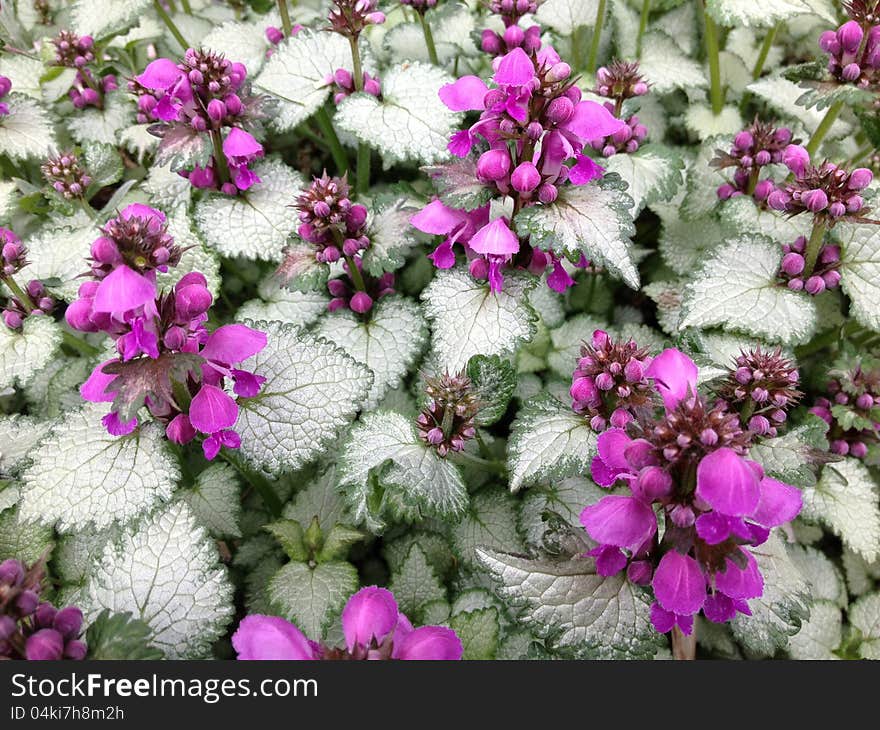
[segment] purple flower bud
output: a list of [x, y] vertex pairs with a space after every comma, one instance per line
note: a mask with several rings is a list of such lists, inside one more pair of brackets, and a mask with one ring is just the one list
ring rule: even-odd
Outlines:
[[718, 187], [717, 191], [717, 195], [720, 200], [727, 200], [731, 198], [737, 190], [732, 184], [726, 183]]
[[671, 493], [673, 484], [671, 476], [662, 468], [658, 466], [649, 466], [642, 469], [639, 473], [636, 481], [632, 484], [634, 495], [646, 502], [652, 502], [667, 496]]
[[788, 145], [784, 150], [782, 156], [782, 162], [798, 177], [802, 176], [806, 168], [810, 161], [809, 154], [805, 148], [799, 145]]
[[64, 642], [60, 633], [52, 629], [41, 629], [33, 634], [27, 639], [25, 649], [26, 656], [28, 660], [59, 660], [63, 657]]
[[792, 276], [795, 276], [799, 274], [804, 270], [805, 262], [804, 257], [797, 253], [792, 252], [785, 255], [782, 260], [782, 268], [784, 272]]
[[859, 458], [863, 458], [867, 455], [868, 449], [865, 443], [857, 441], [850, 444], [849, 453], [854, 457]]
[[820, 189], [808, 190], [802, 193], [801, 198], [802, 203], [813, 213], [818, 213], [824, 210], [828, 205], [829, 201], [826, 193]]
[[495, 148], [483, 153], [478, 160], [477, 165], [477, 174], [481, 179], [486, 180], [497, 181], [503, 179], [507, 174], [510, 168], [510, 156], [506, 149], [499, 149]]
[[571, 75], [571, 68], [569, 64], [564, 62], [558, 62], [550, 68], [545, 77], [547, 81], [554, 82], [564, 81], [566, 79]]
[[836, 218], [843, 216], [846, 212], [846, 206], [842, 203], [838, 201], [834, 201], [829, 207], [829, 212], [831, 216]]
[[228, 114], [235, 116], [239, 115], [243, 108], [243, 104], [240, 99], [236, 94], [229, 94], [223, 100]]
[[767, 200], [768, 205], [773, 209], [781, 212], [786, 210], [787, 205], [790, 201], [790, 197], [787, 192], [779, 189], [775, 189], [768, 195]]
[[770, 431], [771, 427], [768, 419], [762, 415], [756, 415], [749, 418], [748, 427], [752, 432], [762, 435], [766, 434]]
[[65, 644], [63, 655], [65, 658], [72, 660], [83, 660], [87, 653], [87, 647], [84, 642], [77, 640], [69, 641]]
[[187, 341], [187, 337], [186, 330], [179, 326], [171, 326], [166, 332], [163, 337], [163, 343], [169, 350], [176, 351], [182, 350]]
[[521, 193], [530, 193], [536, 189], [541, 182], [541, 174], [533, 163], [526, 161], [517, 166], [511, 175], [511, 184], [515, 190]]
[[850, 20], [842, 25], [838, 30], [836, 35], [842, 49], [848, 53], [854, 53], [858, 50], [863, 38], [864, 32], [859, 23], [854, 20]]
[[501, 53], [503, 48], [502, 43], [502, 39], [494, 31], [487, 29], [481, 33], [481, 47], [482, 51], [493, 56]]
[[533, 121], [528, 124], [526, 128], [526, 133], [529, 138], [536, 141], [540, 139], [544, 133], [544, 129], [542, 125], [537, 121]]
[[869, 186], [873, 179], [873, 175], [872, 171], [866, 168], [856, 168], [850, 175], [847, 187], [853, 190], [861, 190]]
[[772, 159], [770, 152], [766, 150], [760, 150], [755, 154], [754, 159], [755, 164], [762, 166], [766, 165], [770, 163]]
[[166, 427], [166, 437], [173, 443], [182, 445], [188, 443], [194, 439], [196, 435], [195, 429], [192, 425], [188, 415], [184, 414], [178, 414]]
[[16, 632], [17, 626], [16, 622], [10, 616], [0, 616], [0, 645]]
[[521, 46], [524, 40], [525, 36], [524, 30], [517, 25], [511, 25], [505, 29], [504, 36], [504, 40], [508, 49], [512, 49]]
[[24, 578], [25, 572], [21, 562], [13, 558], [9, 558], [0, 563], [0, 582], [12, 586], [16, 586], [20, 584]]
[[282, 30], [274, 26], [270, 26], [266, 28], [265, 34], [267, 39], [271, 44], [275, 45], [279, 44], [284, 37]]
[[9, 78], [4, 76], [0, 76], [0, 98], [5, 97], [10, 91], [12, 87], [12, 84]]
[[66, 639], [75, 639], [79, 634], [81, 630], [83, 619], [83, 614], [79, 608], [72, 606], [68, 606], [58, 611], [54, 620], [54, 628]]
[[547, 120], [553, 124], [561, 124], [568, 120], [572, 115], [574, 111], [574, 105], [571, 100], [564, 96], [560, 96], [552, 100], [546, 109], [545, 116]]
[[839, 439], [831, 442], [830, 446], [830, 450], [834, 453], [840, 455], [844, 455], [848, 454], [849, 450], [849, 444], [845, 440]]
[[701, 443], [707, 446], [712, 446], [717, 443], [719, 438], [718, 434], [713, 428], [707, 428], [701, 431], [700, 438]]
[[192, 284], [183, 287], [176, 291], [175, 300], [175, 309], [179, 318], [183, 320], [191, 320], [207, 311], [211, 306], [213, 299], [207, 288], [199, 284]]
[[558, 190], [556, 186], [550, 183], [543, 183], [538, 190], [538, 197], [541, 203], [548, 204], [552, 203], [558, 198]]
[[597, 387], [601, 390], [607, 391], [611, 389], [614, 385], [614, 381], [612, 377], [607, 373], [603, 372], [598, 374], [595, 378], [595, 383]]
[[840, 50], [840, 43], [837, 37], [837, 33], [831, 30], [827, 30], [822, 33], [819, 39], [819, 47], [826, 53], [830, 55], [837, 55]]
[[600, 432], [605, 430], [607, 426], [607, 420], [600, 415], [596, 415], [590, 419], [590, 425], [592, 429], [596, 432]]
[[788, 288], [793, 291], [799, 291], [803, 290], [804, 286], [804, 281], [799, 278], [794, 278], [789, 281], [787, 285]]
[[639, 360], [631, 359], [626, 365], [624, 369], [624, 373], [627, 381], [631, 383], [635, 383], [641, 381], [644, 376], [644, 369], [642, 364]]
[[634, 418], [628, 411], [623, 408], [616, 408], [612, 414], [610, 420], [612, 427], [624, 429]]
[[52, 628], [56, 616], [58, 612], [56, 608], [51, 603], [44, 601], [37, 608], [33, 616], [35, 622], [36, 628]]
[[204, 118], [200, 115], [192, 117], [191, 124], [192, 128], [199, 132], [206, 131], [208, 125]]
[[754, 144], [754, 139], [752, 135], [749, 131], [745, 130], [737, 134], [734, 140], [734, 146], [741, 151], [746, 151], [752, 148]]
[[100, 97], [97, 91], [91, 88], [86, 88], [82, 90], [81, 95], [85, 105], [96, 105], [99, 103]]
[[208, 115], [213, 122], [218, 123], [226, 116], [226, 106], [220, 99], [213, 99], [208, 103], [207, 110]]
[[823, 265], [827, 265], [835, 263], [840, 260], [840, 247], [835, 245], [825, 245], [821, 250], [818, 257], [818, 262]]
[[653, 570], [651, 565], [648, 561], [641, 560], [631, 562], [627, 569], [627, 579], [634, 584], [644, 586], [650, 584], [653, 574]]
[[863, 393], [857, 397], [855, 404], [857, 408], [863, 410], [867, 410], [872, 408], [874, 404], [873, 397], [868, 393]]
[[349, 305], [352, 310], [360, 314], [364, 314], [372, 308], [373, 302], [372, 298], [364, 292], [358, 290], [352, 297]]
[[23, 320], [22, 316], [17, 312], [10, 310], [3, 311], [3, 319], [6, 326], [10, 329], [17, 330], [22, 326]]
[[853, 213], [858, 212], [862, 207], [864, 202], [862, 197], [858, 195], [852, 195], [847, 199], [846, 206], [848, 212]]
[[678, 527], [685, 528], [692, 526], [695, 521], [695, 516], [693, 511], [689, 506], [679, 504], [674, 507], [670, 513], [670, 517], [672, 520]]
[[810, 294], [815, 296], [824, 291], [826, 287], [825, 283], [822, 277], [817, 275], [815, 275], [808, 278], [805, 284], [805, 290]]

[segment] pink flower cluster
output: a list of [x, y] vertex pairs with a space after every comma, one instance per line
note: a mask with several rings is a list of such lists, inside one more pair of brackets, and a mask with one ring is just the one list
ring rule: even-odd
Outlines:
[[863, 459], [867, 457], [871, 448], [875, 448], [880, 440], [880, 365], [875, 361], [849, 365], [832, 370], [834, 376], [826, 385], [827, 397], [819, 397], [809, 412], [822, 418], [829, 426], [828, 437], [832, 453]]
[[71, 31], [63, 30], [51, 41], [56, 49], [54, 61], [56, 65], [77, 69], [75, 81], [68, 93], [75, 108], [81, 109], [91, 106], [103, 109], [104, 98], [107, 93], [118, 88], [116, 76], [111, 74], [97, 76], [89, 66], [95, 63], [94, 41], [91, 36], [79, 36]]
[[794, 291], [804, 291], [813, 296], [820, 294], [824, 291], [838, 288], [841, 278], [839, 270], [841, 252], [839, 246], [832, 244], [823, 244], [819, 252], [817, 260], [812, 272], [804, 279], [806, 262], [805, 257], [807, 242], [805, 236], [800, 236], [791, 244], [784, 244], [783, 249], [784, 253], [779, 274], [780, 279], [790, 289]]
[[[696, 390], [698, 367], [679, 350], [667, 349], [652, 360], [645, 371], [663, 400], [664, 413], [657, 418], [631, 422], [626, 430], [614, 427], [599, 435], [598, 452], [591, 469], [594, 481], [605, 488], [622, 483], [629, 493], [607, 496], [582, 511], [581, 522], [597, 546], [592, 552], [600, 575], [611, 576], [625, 569], [630, 582], [652, 587], [655, 601], [650, 613], [655, 628], [664, 634], [676, 626], [687, 635], [692, 631], [694, 616], [701, 611], [712, 622], [726, 622], [739, 613], [751, 615], [747, 600], [763, 595], [763, 579], [750, 549], [766, 541], [772, 528], [792, 520], [801, 510], [800, 490], [767, 476], [760, 465], [748, 459], [750, 435], [740, 429], [738, 416], [729, 413], [723, 401], [710, 408]], [[658, 514], [665, 521], [662, 541], [658, 539]]]
[[349, 599], [343, 610], [341, 618], [346, 647], [329, 647], [309, 639], [293, 624], [279, 617], [254, 614], [244, 618], [231, 639], [239, 660], [460, 660], [463, 652], [462, 643], [454, 631], [443, 626], [423, 626], [415, 629], [405, 615], [400, 612], [393, 594], [387, 589], [371, 586], [360, 590]]
[[[480, 119], [471, 127], [454, 134], [447, 148], [454, 156], [468, 157], [475, 148], [482, 149], [475, 166], [476, 179], [497, 195], [514, 197], [514, 215], [524, 207], [555, 202], [562, 184], [583, 185], [601, 176], [602, 168], [581, 152], [589, 140], [613, 134], [626, 125], [600, 104], [581, 99], [581, 92], [571, 81], [571, 69], [550, 46], [529, 52], [518, 47], [494, 60], [493, 88], [474, 75], [465, 76], [441, 88], [439, 97], [452, 111], [481, 111]], [[554, 267], [547, 284], [556, 291], [563, 291], [574, 283], [555, 252], [534, 249], [515, 234], [507, 217], [490, 218], [490, 204], [471, 210], [451, 208], [437, 199], [410, 219], [413, 226], [424, 232], [445, 237], [430, 257], [436, 267], [444, 269], [454, 266], [456, 259], [453, 246], [460, 243], [470, 261], [470, 273], [477, 279], [488, 279], [492, 292], [503, 288], [502, 268], [513, 263], [540, 275], [549, 264]]]
[[847, 21], [836, 30], [824, 31], [820, 37], [819, 46], [829, 56], [828, 69], [834, 78], [841, 82], [855, 85], [861, 88], [868, 88], [876, 85], [880, 79], [880, 25], [875, 14], [861, 13], [861, 6], [865, 6], [866, 11], [869, 3], [854, 2], [849, 12], [857, 17]]
[[2, 309], [2, 317], [4, 325], [12, 330], [20, 330], [25, 318], [32, 315], [45, 315], [51, 313], [55, 306], [55, 301], [48, 293], [42, 281], [35, 279], [28, 281], [22, 292], [12, 278], [28, 264], [26, 249], [17, 235], [9, 229], [0, 227], [0, 281], [4, 282], [12, 292]]
[[764, 204], [777, 186], [771, 178], [761, 178], [762, 169], [771, 164], [779, 164], [796, 155], [803, 148], [795, 147], [797, 140], [792, 140], [792, 131], [785, 127], [777, 127], [756, 118], [750, 126], [736, 135], [731, 148], [728, 152], [718, 151], [711, 164], [718, 169], [735, 168], [732, 181], [722, 184], [716, 192], [720, 200], [726, 200], [739, 195], [751, 195], [757, 204]]
[[238, 448], [241, 437], [232, 429], [239, 415], [236, 401], [224, 388], [227, 379], [232, 381], [234, 395], [247, 398], [257, 395], [265, 378], [236, 366], [263, 349], [266, 343], [266, 334], [238, 324], [225, 325], [209, 334], [205, 326], [212, 301], [205, 277], [196, 271], [183, 276], [170, 292], [157, 293], [156, 272], [177, 264], [181, 253], [167, 232], [164, 213], [141, 204], [131, 204], [102, 228], [103, 235], [92, 243], [91, 278], [80, 286], [79, 297], [67, 308], [66, 319], [71, 328], [87, 332], [103, 332], [114, 338], [119, 356], [99, 364], [79, 391], [87, 401], [114, 403], [103, 422], [109, 433], [119, 436], [131, 433], [138, 425], [138, 411], [145, 406], [156, 421], [165, 424], [167, 439], [182, 445], [201, 435], [205, 457], [213, 460], [222, 446]]
[[489, 12], [501, 16], [505, 26], [505, 31], [501, 34], [489, 29], [483, 30], [481, 34], [481, 48], [484, 52], [493, 56], [502, 55], [516, 48], [521, 48], [529, 53], [536, 51], [541, 47], [541, 26], [534, 25], [524, 30], [518, 24], [524, 15], [535, 13], [540, 2], [536, 0], [489, 0], [488, 5]]
[[138, 95], [138, 106], [144, 121], [155, 118], [165, 124], [156, 131], [164, 140], [187, 135], [211, 135], [214, 156], [206, 166], [195, 165], [192, 170], [178, 170], [179, 174], [188, 178], [194, 187], [218, 190], [230, 196], [245, 191], [261, 180], [248, 166], [264, 155], [263, 146], [244, 128], [254, 117], [256, 104], [248, 94], [246, 85], [247, 71], [243, 64], [232, 62], [220, 55], [209, 51], [189, 48], [179, 65], [164, 57], [151, 62], [142, 73], [129, 83], [129, 90]]
[[635, 153], [647, 137], [648, 130], [640, 121], [637, 115], [633, 114], [628, 117], [622, 117], [624, 103], [629, 99], [642, 96], [649, 92], [649, 87], [641, 75], [638, 62], [614, 61], [606, 67], [599, 68], [596, 75], [597, 81], [596, 93], [611, 100], [603, 105], [616, 117], [621, 118], [626, 124], [611, 134], [604, 137], [599, 137], [590, 141], [590, 146], [601, 153], [605, 158], [620, 153]]
[[330, 30], [352, 39], [357, 39], [364, 30], [370, 25], [384, 23], [386, 18], [385, 14], [378, 10], [378, 0], [333, 0], [328, 15], [328, 19], [330, 23]]

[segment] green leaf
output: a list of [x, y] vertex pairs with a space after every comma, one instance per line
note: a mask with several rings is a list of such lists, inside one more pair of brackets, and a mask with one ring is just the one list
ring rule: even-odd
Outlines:
[[504, 355], [514, 352], [521, 342], [530, 340], [535, 333], [536, 315], [527, 300], [527, 294], [537, 283], [534, 278], [518, 272], [505, 274], [504, 290], [492, 293], [487, 283], [474, 280], [464, 267], [439, 271], [421, 295], [425, 306], [425, 314], [432, 326], [432, 349], [430, 358], [441, 371], [444, 367], [453, 373], [464, 368], [472, 356], [479, 355]]
[[161, 649], [150, 645], [152, 631], [149, 625], [128, 612], [114, 613], [105, 608], [89, 626], [86, 633], [86, 642], [88, 646], [88, 659], [93, 660], [160, 660], [166, 657]]
[[496, 584], [499, 595], [506, 603], [519, 611], [520, 620], [557, 650], [580, 657], [602, 659], [645, 659], [654, 656], [662, 638], [654, 630], [649, 617], [650, 597], [648, 592], [628, 582], [622, 573], [607, 579], [597, 575], [593, 559], [575, 558], [562, 560], [532, 559], [478, 548], [477, 555]]
[[546, 0], [539, 4], [537, 13], [535, 15], [535, 21], [551, 28], [562, 36], [569, 36], [576, 27], [594, 26], [599, 4], [598, 0]]
[[749, 0], [706, 0], [706, 10], [717, 23], [726, 28], [734, 28], [739, 26], [767, 28], [800, 15], [812, 13], [810, 9], [802, 0], [770, 0], [757, 4]]
[[196, 526], [192, 513], [184, 503], [176, 502], [127, 529], [120, 539], [108, 544], [84, 591], [84, 611], [90, 620], [106, 608], [115, 613], [129, 612], [149, 625], [152, 631], [151, 643], [163, 650], [168, 659], [207, 657], [214, 642], [222, 636], [233, 614], [232, 591], [225, 569], [219, 565], [216, 546], [202, 528]]
[[556, 552], [564, 548], [564, 544], [560, 544], [560, 539], [568, 536], [559, 533], [567, 525], [577, 534], [583, 531], [579, 517], [584, 508], [599, 501], [607, 492], [593, 483], [590, 479], [582, 476], [573, 476], [559, 480], [550, 480], [545, 484], [537, 485], [528, 490], [520, 506], [518, 524], [520, 530], [530, 548]]
[[364, 533], [344, 525], [335, 525], [327, 535], [321, 548], [317, 554], [316, 559], [320, 562], [327, 562], [339, 559], [346, 556], [351, 546], [364, 539]]
[[73, 6], [70, 27], [75, 28], [77, 33], [84, 35], [91, 35], [98, 39], [102, 39], [121, 32], [133, 26], [151, 5], [150, 0], [76, 0]]
[[337, 109], [334, 121], [339, 128], [379, 151], [386, 163], [412, 161], [431, 163], [448, 157], [447, 146], [449, 138], [461, 118], [461, 114], [449, 110], [439, 97], [439, 89], [455, 80], [446, 71], [430, 64], [416, 62], [396, 65], [382, 73], [382, 100], [369, 94], [357, 93], [342, 100]]
[[820, 449], [827, 449], [827, 442], [824, 435], [827, 431], [827, 424], [817, 417], [811, 416], [804, 424], [776, 438], [765, 439], [754, 445], [750, 452], [750, 457], [762, 465], [768, 474], [784, 482], [804, 488], [815, 486], [818, 461], [816, 452]]
[[339, 613], [347, 600], [358, 588], [358, 578], [356, 568], [347, 562], [326, 562], [312, 566], [299, 562], [290, 562], [275, 573], [269, 584], [269, 594], [272, 603], [283, 617], [295, 623], [308, 637], [319, 640], [323, 637], [330, 623]]
[[135, 122], [136, 112], [136, 105], [132, 96], [124, 88], [105, 94], [103, 108], [91, 107], [79, 111], [68, 119], [68, 131], [73, 139], [83, 145], [89, 142], [116, 145], [119, 134]]
[[309, 558], [309, 552], [305, 545], [304, 536], [304, 528], [296, 520], [285, 519], [265, 525], [264, 529], [275, 537], [291, 561], [298, 562], [306, 562]]
[[257, 22], [249, 23], [234, 21], [227, 21], [216, 27], [206, 36], [201, 40], [200, 47], [210, 49], [224, 54], [227, 58], [244, 64], [250, 78], [256, 77], [266, 60], [266, 53], [272, 46], [266, 37], [265, 31], [268, 19], [257, 18]]
[[4, 98], [4, 103], [9, 107], [9, 114], [3, 117], [0, 127], [0, 153], [7, 155], [12, 161], [21, 161], [34, 158], [41, 160], [47, 157], [57, 146], [54, 129], [48, 114], [38, 102], [13, 91]]
[[34, 563], [53, 547], [54, 534], [50, 526], [24, 519], [20, 516], [18, 508], [11, 508], [0, 511], [0, 560], [8, 558], [15, 558], [25, 563]]
[[681, 155], [672, 149], [663, 145], [651, 143], [640, 148], [633, 154], [617, 154], [608, 159], [606, 165], [606, 173], [617, 173], [628, 186], [626, 193], [633, 199], [632, 215], [635, 218], [645, 206], [649, 206], [658, 201], [668, 201], [673, 198], [684, 181], [683, 171], [685, 166]]
[[638, 289], [639, 275], [631, 250], [631, 237], [636, 233], [630, 211], [634, 206], [633, 199], [624, 192], [625, 185], [616, 175], [603, 177], [599, 183], [563, 189], [554, 204], [528, 207], [518, 213], [515, 219], [516, 229], [520, 236], [529, 236], [532, 246], [565, 255], [575, 262], [583, 255], [594, 264], [606, 268], [614, 276], [621, 279], [631, 288]]
[[352, 421], [368, 393], [373, 377], [366, 367], [358, 363], [334, 345], [290, 325], [272, 322], [256, 324], [257, 328], [267, 332], [268, 344], [262, 351], [241, 366], [267, 379], [259, 396], [239, 401], [240, 412], [236, 427], [241, 436], [241, 453], [248, 461], [271, 474], [297, 469], [329, 448], [341, 430]]
[[498, 421], [505, 413], [516, 388], [516, 372], [512, 363], [496, 355], [492, 356], [476, 355], [468, 361], [466, 372], [471, 381], [475, 394], [480, 404], [480, 408], [475, 418], [477, 426], [488, 426]]
[[[786, 118], [804, 125], [808, 132], [813, 133], [822, 121], [825, 115], [824, 111], [816, 109], [807, 109], [797, 104], [797, 100], [801, 98], [804, 90], [796, 84], [783, 76], [774, 75], [760, 79], [749, 84], [746, 88], [748, 92], [755, 95]], [[846, 135], [849, 130], [849, 125], [841, 119], [836, 119], [828, 133], [828, 139], [838, 139]]]
[[468, 612], [459, 613], [451, 618], [450, 627], [455, 631], [462, 643], [464, 649], [462, 658], [466, 660], [490, 660], [495, 658], [500, 641], [500, 629], [497, 609], [491, 607]]
[[662, 227], [658, 242], [658, 246], [664, 262], [678, 275], [683, 276], [691, 274], [699, 265], [724, 239], [724, 229], [713, 215], [689, 220], [684, 219], [676, 208], [671, 206], [667, 209], [659, 206], [659, 214], [662, 221]]
[[329, 297], [325, 291], [296, 291], [279, 286], [275, 277], [268, 277], [259, 284], [258, 291], [260, 298], [246, 301], [237, 311], [236, 318], [240, 321], [248, 319], [255, 321], [275, 321], [308, 327], [327, 311]]
[[803, 621], [800, 631], [789, 639], [789, 655], [796, 660], [835, 660], [839, 658], [834, 652], [838, 649], [842, 641], [842, 618], [840, 608], [833, 603], [824, 600], [815, 602], [811, 605], [809, 618]]
[[681, 328], [721, 326], [726, 330], [754, 335], [772, 342], [794, 344], [807, 342], [815, 330], [817, 321], [815, 304], [808, 295], [791, 291], [776, 281], [783, 250], [767, 238], [755, 236], [728, 241], [711, 255], [686, 289], [682, 309]]
[[723, 203], [720, 208], [720, 221], [737, 238], [744, 239], [748, 233], [758, 237], [766, 236], [779, 244], [789, 244], [800, 236], [810, 237], [811, 225], [809, 216], [786, 217], [772, 210], [757, 207], [749, 196], [736, 196]]
[[851, 300], [851, 314], [863, 325], [880, 332], [880, 225], [844, 225], [837, 228], [838, 234], [843, 241], [840, 269], [842, 287]]
[[93, 181], [96, 190], [102, 187], [110, 185], [120, 180], [123, 174], [123, 163], [115, 146], [92, 142], [86, 142], [83, 151], [86, 169]]
[[863, 597], [856, 601], [850, 609], [848, 615], [850, 623], [861, 635], [862, 640], [859, 649], [859, 653], [862, 658], [875, 660], [880, 659], [880, 593], [874, 593]]
[[214, 464], [198, 474], [192, 489], [184, 493], [183, 498], [190, 507], [198, 522], [208, 529], [209, 533], [217, 537], [227, 537], [238, 538], [242, 536], [239, 524], [241, 512], [240, 487], [237, 474], [231, 466], [224, 464]]
[[348, 440], [341, 449], [339, 488], [345, 495], [357, 524], [364, 523], [371, 531], [379, 531], [384, 525], [384, 514], [398, 502], [411, 510], [422, 510], [425, 514], [447, 519], [461, 515], [468, 502], [467, 492], [458, 468], [419, 438], [411, 421], [398, 413], [380, 411], [365, 415], [352, 429]]
[[708, 86], [707, 76], [700, 64], [684, 54], [667, 34], [659, 31], [645, 33], [642, 43], [641, 71], [646, 80], [651, 86], [653, 93], [665, 94], [677, 89], [691, 90], [704, 88]]
[[508, 466], [510, 474], [510, 488], [512, 492], [537, 482], [560, 479], [573, 474], [589, 472], [590, 463], [596, 452], [596, 436], [585, 419], [549, 395], [545, 394], [526, 403], [511, 426], [511, 435], [508, 444]]
[[435, 574], [422, 549], [419, 545], [413, 545], [406, 559], [398, 571], [392, 575], [389, 588], [394, 595], [402, 612], [406, 614], [411, 620], [419, 621], [426, 605], [434, 601], [447, 600], [446, 592]]
[[868, 469], [860, 460], [849, 457], [841, 461], [828, 464], [823, 468], [818, 483], [804, 490], [803, 497], [804, 505], [801, 516], [807, 519], [821, 522], [842, 539], [845, 545], [871, 562], [880, 554], [880, 508], [878, 502], [877, 486]]
[[345, 504], [340, 493], [336, 489], [338, 482], [336, 466], [331, 466], [313, 480], [288, 503], [283, 512], [283, 517], [298, 521], [305, 530], [316, 517], [323, 533], [327, 533], [340, 524], [351, 524], [352, 518], [348, 515]]
[[750, 599], [748, 603], [753, 615], [739, 614], [731, 623], [733, 634], [746, 649], [760, 656], [773, 656], [777, 649], [787, 647], [789, 638], [800, 630], [802, 621], [808, 619], [811, 596], [808, 583], [792, 561], [784, 544], [775, 531], [763, 545], [751, 549], [764, 580], [764, 591], [760, 598]]
[[516, 518], [516, 499], [508, 493], [491, 486], [472, 496], [468, 510], [460, 522], [452, 528], [453, 545], [463, 564], [472, 567], [478, 567], [475, 548], [504, 549], [520, 552], [524, 547], [517, 529]]
[[380, 204], [372, 211], [368, 222], [367, 235], [371, 243], [363, 255], [364, 268], [373, 276], [381, 276], [381, 273], [395, 271], [405, 264], [405, 258], [418, 243], [414, 229], [410, 224], [410, 218], [419, 210], [404, 198], [399, 198], [392, 201]]
[[494, 195], [492, 188], [480, 181], [476, 175], [476, 164], [471, 158], [456, 158], [451, 161], [438, 165], [422, 167], [423, 171], [429, 176], [436, 187], [440, 198], [446, 206], [471, 211], [487, 203]]
[[401, 295], [390, 295], [379, 300], [366, 321], [347, 308], [328, 314], [320, 320], [315, 328], [315, 334], [339, 346], [355, 360], [369, 368], [375, 377], [364, 409], [373, 409], [389, 389], [398, 387], [422, 351], [427, 340], [428, 330], [420, 309], [417, 304]]

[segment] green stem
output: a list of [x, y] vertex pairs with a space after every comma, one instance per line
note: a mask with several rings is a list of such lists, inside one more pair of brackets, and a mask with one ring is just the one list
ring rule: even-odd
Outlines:
[[602, 28], [603, 28], [606, 9], [606, 0], [599, 0], [597, 12], [586, 69], [591, 74], [595, 71], [601, 37]]
[[419, 12], [417, 15], [420, 21], [427, 49], [430, 62], [435, 65], [439, 65], [439, 61], [433, 36], [429, 23], [427, 21], [425, 13]]
[[77, 337], [70, 332], [62, 330], [62, 343], [84, 356], [91, 357], [100, 353], [100, 349]]
[[362, 195], [366, 193], [369, 187], [371, 156], [371, 151], [369, 146], [365, 143], [361, 142], [358, 146], [357, 154], [356, 181], [356, 190], [357, 194]]
[[823, 242], [826, 226], [824, 222], [814, 221], [812, 231], [805, 252], [805, 265], [803, 273], [804, 281], [811, 276], [815, 267], [821, 247]]
[[97, 219], [97, 213], [94, 209], [84, 197], [78, 198], [80, 206], [85, 213], [93, 220]]
[[710, 74], [710, 96], [713, 115], [719, 115], [723, 109], [724, 103], [724, 91], [721, 81], [719, 48], [717, 28], [712, 18], [706, 11], [705, 2], [702, 2], [705, 25], [705, 41]]
[[854, 321], [849, 321], [841, 328], [833, 328], [819, 335], [806, 344], [795, 349], [795, 355], [798, 361], [802, 361], [808, 357], [834, 344], [843, 340], [858, 329], [858, 324]]
[[190, 45], [181, 33], [169, 15], [159, 1], [160, 0], [152, 0], [157, 13], [171, 33], [184, 50], [191, 46]]
[[273, 518], [281, 515], [283, 505], [274, 489], [265, 477], [250, 470], [240, 461], [238, 457], [234, 456], [226, 449], [221, 449], [220, 456], [236, 470], [260, 495], [265, 505]]
[[181, 0], [181, 5], [185, 14], [192, 15], [192, 9], [190, 4], [190, 0]]
[[277, 0], [277, 4], [281, 19], [284, 35], [287, 39], [292, 35], [292, 26], [289, 14], [286, 0]]
[[212, 140], [214, 152], [214, 166], [217, 173], [218, 179], [220, 186], [230, 181], [230, 175], [228, 165], [222, 145], [223, 144], [221, 130], [212, 130], [210, 134]]
[[336, 133], [329, 115], [325, 108], [322, 105], [315, 114], [315, 120], [323, 135], [326, 142], [329, 147], [336, 166], [338, 174], [343, 175], [349, 168], [349, 163], [347, 155]]
[[778, 24], [772, 27], [768, 32], [761, 47], [758, 57], [752, 71], [752, 76], [753, 80], [757, 80], [761, 75], [767, 58], [779, 29]]
[[856, 152], [850, 159], [847, 164], [847, 166], [853, 166], [872, 153], [877, 148], [872, 144], [867, 144]]
[[821, 143], [827, 134], [843, 107], [843, 101], [838, 101], [830, 106], [822, 120], [805, 147], [811, 158], [815, 155]]
[[581, 30], [582, 28], [579, 26], [572, 29], [570, 38], [572, 65], [575, 72], [579, 71], [583, 66]]
[[27, 293], [27, 292], [22, 289], [12, 276], [2, 277], [3, 281], [17, 300], [21, 303], [25, 310], [29, 313], [37, 308]]
[[455, 452], [457, 456], [462, 458], [467, 461], [500, 474], [506, 473], [507, 469], [506, 463], [500, 461], [488, 460], [478, 457], [463, 450], [461, 451]]
[[636, 57], [640, 59], [642, 50], [642, 40], [648, 24], [651, 4], [651, 0], [643, 0], [637, 37], [636, 42]]
[[364, 86], [363, 71], [358, 46], [358, 39], [353, 37], [349, 37], [350, 46], [353, 66], [353, 82], [355, 91], [358, 92], [363, 91]]
[[351, 256], [345, 256], [345, 260], [348, 266], [348, 273], [357, 290], [365, 292], [366, 288], [364, 280], [360, 270]]

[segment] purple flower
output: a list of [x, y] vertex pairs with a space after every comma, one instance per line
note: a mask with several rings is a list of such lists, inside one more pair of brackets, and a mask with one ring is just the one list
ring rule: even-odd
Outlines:
[[673, 410], [683, 399], [696, 392], [696, 385], [698, 373], [697, 367], [691, 359], [677, 349], [669, 348], [653, 359], [645, 372], [646, 376], [655, 380], [656, 386], [662, 397], [667, 411]]
[[371, 586], [360, 590], [349, 599], [342, 613], [342, 625], [346, 643], [345, 648], [327, 647], [308, 640], [293, 624], [277, 617], [254, 615], [244, 618], [231, 639], [239, 659], [349, 659], [372, 660], [388, 659], [411, 660], [460, 660], [464, 648], [453, 630], [439, 626], [428, 626], [413, 628], [407, 617], [400, 613], [393, 595], [387, 589]]
[[222, 145], [229, 167], [233, 182], [239, 190], [245, 191], [255, 184], [262, 180], [248, 168], [248, 163], [264, 156], [263, 146], [252, 135], [234, 126], [228, 134]]

